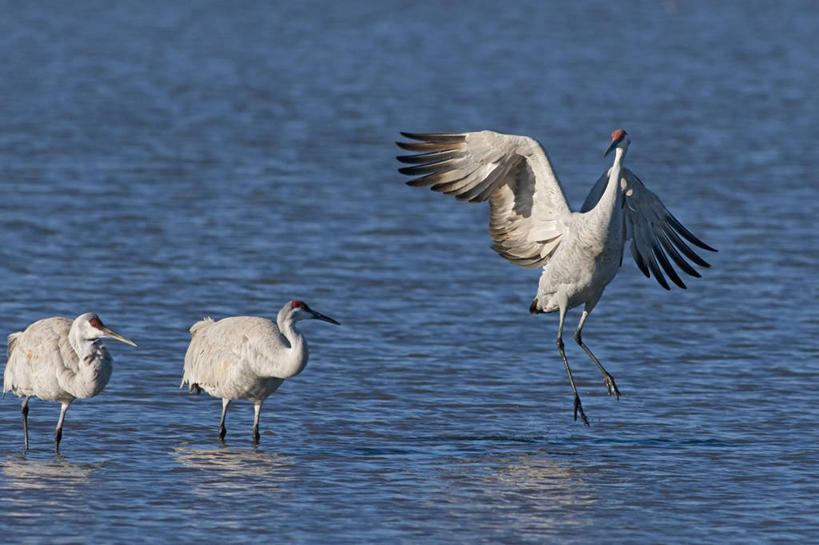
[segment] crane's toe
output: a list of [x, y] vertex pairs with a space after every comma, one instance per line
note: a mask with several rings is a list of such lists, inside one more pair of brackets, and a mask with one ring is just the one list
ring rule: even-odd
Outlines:
[[574, 420], [576, 421], [579, 413], [583, 422], [586, 426], [590, 426], [588, 420], [583, 410], [579, 395], [575, 395], [574, 404]]
[[617, 387], [613, 378], [610, 374], [606, 373], [603, 378], [603, 381], [607, 388], [608, 394], [609, 396], [614, 395], [617, 401], [618, 399], [619, 401], [620, 393]]

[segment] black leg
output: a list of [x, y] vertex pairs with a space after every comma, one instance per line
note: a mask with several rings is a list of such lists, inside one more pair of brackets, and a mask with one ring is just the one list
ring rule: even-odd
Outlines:
[[262, 401], [259, 401], [254, 404], [254, 412], [253, 437], [253, 442], [258, 444], [260, 439], [259, 429], [259, 425], [260, 413], [262, 405]]
[[21, 410], [23, 423], [24, 439], [24, 450], [28, 452], [29, 446], [28, 433], [27, 422], [27, 418], [29, 410], [28, 404], [31, 396], [26, 396], [21, 405]]
[[226, 434], [226, 428], [225, 426], [226, 412], [231, 400], [223, 399], [222, 402], [223, 406], [218, 430], [219, 432], [219, 437], [220, 441], [224, 441], [224, 438]]
[[609, 374], [587, 346], [582, 340], [582, 328], [591, 310], [588, 306], [584, 310], [577, 328], [574, 335], [574, 338], [577, 343], [587, 354], [597, 366], [603, 374], [603, 381], [606, 386], [609, 396], [614, 395], [617, 400], [619, 401], [620, 393], [615, 383], [613, 376]]
[[566, 309], [562, 304], [560, 310], [560, 317], [558, 335], [556, 343], [567, 373], [574, 396], [574, 419], [576, 422], [579, 413], [585, 426], [589, 426], [588, 420], [583, 410], [580, 398], [577, 391], [573, 378], [564, 350], [564, 344], [562, 338], [563, 327]]
[[61, 441], [63, 425], [66, 413], [68, 409], [70, 403], [63, 402], [61, 407], [61, 411], [60, 415], [55, 432], [55, 452], [59, 454], [59, 446]]

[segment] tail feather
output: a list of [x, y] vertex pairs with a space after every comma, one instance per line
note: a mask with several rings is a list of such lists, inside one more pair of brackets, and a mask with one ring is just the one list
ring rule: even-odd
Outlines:
[[23, 332], [19, 331], [8, 335], [7, 357], [11, 357], [13, 351], [17, 343], [19, 338]]
[[192, 325], [189, 329], [190, 335], [195, 335], [199, 331], [211, 325], [216, 322], [210, 317], [205, 317], [204, 319], [197, 322]]
[[[216, 322], [210, 317], [206, 317], [201, 320], [193, 324], [189, 329], [192, 337], [191, 344], [188, 349], [188, 354], [186, 354], [184, 371], [181, 383], [179, 387], [181, 389], [187, 384], [189, 384], [189, 391], [193, 393], [195, 389], [197, 394], [201, 392], [199, 385], [196, 382], [196, 377], [192, 381], [188, 374], [191, 372], [191, 365], [196, 366], [196, 363], [190, 364], [189, 359], [190, 352], [194, 344], [198, 344], [196, 340], [198, 334], [205, 330], [214, 324]], [[194, 370], [194, 375], [196, 374]]]

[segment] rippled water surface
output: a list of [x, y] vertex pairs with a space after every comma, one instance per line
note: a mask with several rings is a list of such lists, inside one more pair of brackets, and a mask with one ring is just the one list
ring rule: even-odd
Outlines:
[[[59, 457], [51, 449], [58, 404], [31, 401], [31, 450], [23, 455], [19, 403], [9, 394], [0, 404], [0, 526], [8, 543], [236, 542], [241, 543], [807, 543], [819, 536], [817, 455], [819, 199], [815, 126], [819, 115], [818, 12], [814, 3], [655, 2], [525, 3], [308, 2], [287, 6], [263, 3], [9, 3], [0, 19], [0, 331], [11, 333], [42, 317], [94, 311], [140, 347], [108, 343], [116, 361], [113, 377], [102, 395], [71, 405]], [[665, 292], [627, 260], [584, 329], [584, 339], [613, 373], [623, 396], [607, 398], [597, 370], [572, 341], [566, 345], [591, 427], [572, 421], [570, 388], [554, 344], [558, 317], [527, 314], [539, 273], [507, 264], [488, 247], [487, 210], [403, 185], [395, 160], [398, 131], [494, 130], [535, 136], [547, 147], [571, 202], [577, 206], [609, 161], [600, 158], [612, 129], [624, 126], [633, 138], [627, 162], [687, 226], [721, 252], [707, 256], [714, 266], [688, 289]], [[315, 321], [300, 324], [311, 345], [311, 364], [266, 401], [258, 449], [251, 445], [252, 406], [237, 402], [229, 413], [226, 445], [216, 439], [220, 401], [178, 390], [190, 324], [206, 315], [274, 315], [294, 296], [342, 322], [341, 328]]]

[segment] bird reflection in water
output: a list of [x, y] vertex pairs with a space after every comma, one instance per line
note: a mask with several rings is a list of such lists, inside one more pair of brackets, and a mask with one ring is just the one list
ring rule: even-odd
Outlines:
[[[513, 525], [530, 531], [539, 529], [553, 533], [559, 528], [583, 526], [593, 522], [579, 515], [585, 508], [599, 501], [596, 490], [588, 484], [590, 477], [583, 468], [543, 455], [522, 455], [494, 455], [471, 459], [446, 459], [440, 468], [439, 479], [447, 484], [447, 503], [459, 504], [478, 501], [494, 509], [503, 509], [506, 515], [504, 523], [508, 524], [510, 518], [514, 520]], [[572, 517], [573, 509], [577, 508], [578, 517]]]
[[7, 486], [22, 489], [53, 490], [58, 487], [67, 488], [88, 484], [94, 470], [99, 468], [99, 465], [69, 463], [58, 454], [53, 461], [43, 461], [29, 460], [22, 456], [11, 457], [0, 462], [0, 471]]
[[294, 457], [269, 453], [254, 449], [246, 450], [230, 448], [206, 449], [180, 447], [174, 449], [174, 456], [184, 469], [206, 472], [210, 478], [198, 479], [198, 486], [193, 489], [196, 494], [211, 495], [216, 488], [222, 493], [241, 493], [246, 490], [246, 480], [253, 480], [256, 487], [276, 488], [283, 482], [292, 480], [291, 470], [295, 465]]

